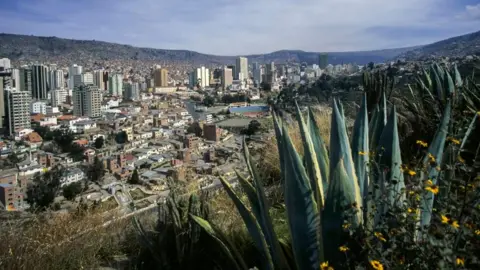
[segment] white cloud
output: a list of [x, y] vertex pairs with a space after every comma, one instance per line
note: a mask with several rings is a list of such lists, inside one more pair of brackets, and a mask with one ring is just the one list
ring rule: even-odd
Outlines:
[[[223, 54], [239, 54], [262, 53], [283, 49], [300, 49], [310, 51], [339, 51], [388, 48], [424, 44], [452, 36], [477, 30], [471, 23], [456, 19], [452, 12], [457, 0], [406, 0], [396, 1], [374, 0], [213, 0], [188, 0], [178, 1], [156, 0], [95, 0], [83, 1], [37, 0], [24, 9], [37, 15], [29, 19], [11, 12], [0, 11], [0, 15], [12, 23], [0, 25], [0, 31], [84, 39], [94, 39], [157, 48], [190, 49], [206, 53]], [[469, 14], [479, 14], [480, 4], [466, 9]], [[50, 18], [45, 21], [38, 18]], [[408, 34], [411, 29], [412, 35]]]
[[476, 20], [480, 20], [480, 3], [476, 5], [467, 5], [465, 8], [465, 14], [464, 12], [465, 17], [471, 19]]

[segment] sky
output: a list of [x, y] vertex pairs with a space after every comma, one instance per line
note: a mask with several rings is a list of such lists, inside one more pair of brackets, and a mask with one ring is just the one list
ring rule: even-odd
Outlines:
[[75, 39], [98, 40], [146, 47], [168, 49], [183, 49], [218, 55], [240, 55], [271, 52], [276, 50], [291, 49], [319, 52], [353, 51], [404, 47], [427, 44], [447, 38], [480, 30], [480, 0], [0, 0], [0, 33], [52, 36]]

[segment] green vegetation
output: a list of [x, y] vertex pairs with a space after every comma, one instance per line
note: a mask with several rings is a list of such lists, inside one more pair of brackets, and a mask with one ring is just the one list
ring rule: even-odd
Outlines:
[[203, 131], [198, 122], [193, 122], [187, 129], [187, 133], [191, 133], [196, 134], [194, 135], [198, 137], [202, 137], [202, 135]]
[[65, 199], [70, 200], [76, 199], [75, 198], [76, 196], [82, 193], [84, 187], [83, 186], [81, 182], [74, 182], [62, 188], [62, 192]]
[[53, 203], [55, 198], [58, 194], [60, 190], [60, 185], [61, 169], [57, 168], [53, 168], [53, 169], [42, 174], [37, 173], [34, 178], [32, 183], [28, 185], [26, 193], [26, 200], [34, 210], [38, 210], [42, 211], [47, 209]]
[[94, 142], [95, 148], [100, 149], [103, 147], [104, 143], [104, 138], [103, 136], [99, 136]]
[[141, 183], [138, 173], [137, 169], [135, 168], [128, 182], [131, 184], [141, 184]]
[[207, 95], [206, 95], [203, 100], [203, 104], [207, 107], [209, 107], [213, 106], [215, 102], [215, 98], [211, 96]]

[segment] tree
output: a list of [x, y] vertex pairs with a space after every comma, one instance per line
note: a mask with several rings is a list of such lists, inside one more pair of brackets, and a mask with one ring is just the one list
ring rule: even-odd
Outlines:
[[126, 132], [124, 131], [120, 131], [122, 132], [117, 133], [115, 137], [115, 141], [119, 144], [123, 144], [127, 142], [128, 142], [128, 136]]
[[260, 130], [261, 124], [256, 120], [251, 120], [247, 128], [242, 131], [242, 133], [249, 136], [253, 135], [258, 131]]
[[76, 143], [73, 143], [70, 148], [70, 158], [71, 156], [74, 161], [82, 161], [84, 157], [84, 148]]
[[75, 182], [71, 184], [63, 187], [62, 190], [64, 198], [68, 200], [72, 200], [78, 195], [82, 193], [83, 189], [81, 182]]
[[33, 209], [44, 210], [48, 208], [54, 201], [59, 191], [60, 187], [61, 170], [57, 167], [56, 167], [50, 171], [45, 172], [43, 175], [37, 173], [34, 178], [32, 183], [27, 188], [26, 194], [27, 196], [26, 200], [30, 205]]
[[128, 182], [130, 184], [134, 184], [136, 185], [141, 184], [141, 183], [138, 173], [137, 169], [135, 168]]
[[265, 91], [271, 91], [271, 84], [266, 82], [262, 82], [260, 85], [260, 88]]
[[203, 104], [207, 107], [210, 107], [214, 105], [215, 101], [215, 100], [212, 96], [206, 95], [203, 100]]
[[371, 70], [373, 70], [375, 66], [374, 62], [369, 62], [368, 64], [368, 68]]
[[103, 136], [99, 136], [95, 141], [94, 143], [95, 147], [95, 148], [100, 149], [103, 147], [104, 143], [104, 138]]
[[203, 132], [202, 128], [201, 128], [199, 123], [197, 122], [193, 122], [187, 129], [187, 133], [194, 133], [197, 137], [201, 137]]
[[42, 137], [43, 141], [49, 141], [53, 139], [54, 135], [54, 134], [48, 127], [44, 126], [37, 126], [39, 127], [35, 127], [34, 130], [36, 132]]
[[89, 178], [90, 178], [92, 182], [96, 182], [97, 183], [102, 180], [102, 179], [105, 174], [104, 168], [103, 164], [97, 156], [96, 156], [92, 165], [90, 166], [88, 174], [89, 174]]

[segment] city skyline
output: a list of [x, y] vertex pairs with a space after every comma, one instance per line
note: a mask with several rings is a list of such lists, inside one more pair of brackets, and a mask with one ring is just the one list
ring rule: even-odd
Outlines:
[[87, 0], [80, 2], [52, 0], [24, 0], [5, 2], [0, 13], [7, 23], [0, 24], [0, 32], [92, 40], [99, 40], [135, 46], [166, 49], [183, 49], [218, 55], [241, 55], [263, 53], [286, 49], [294, 49], [318, 52], [326, 51], [331, 52], [370, 50], [406, 47], [427, 44], [451, 37], [477, 31], [475, 21], [480, 21], [480, 3], [476, 0], [425, 0], [420, 3], [414, 0], [390, 1], [370, 0], [366, 1], [350, 0], [301, 1], [283, 0], [275, 1], [269, 0], [254, 2], [250, 0], [238, 2], [228, 0], [210, 1], [189, 1], [181, 3], [149, 0], [129, 1], [115, 1], [111, 0], [99, 1]]

